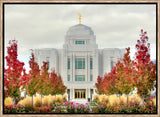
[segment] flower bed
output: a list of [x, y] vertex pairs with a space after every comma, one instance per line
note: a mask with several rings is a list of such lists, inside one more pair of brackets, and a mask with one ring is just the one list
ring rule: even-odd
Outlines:
[[142, 106], [139, 102], [135, 101], [129, 103], [128, 105], [123, 103], [120, 105], [112, 106], [105, 103], [97, 105], [98, 106], [92, 106], [92, 109], [88, 102], [84, 104], [83, 104], [71, 102], [65, 101], [67, 102], [60, 103], [59, 106], [47, 106], [43, 105], [42, 107], [34, 107], [33, 109], [29, 109], [21, 105], [17, 105], [16, 107], [13, 107], [13, 105], [8, 105], [4, 107], [4, 112], [7, 113], [74, 113], [78, 114], [95, 113], [100, 113], [98, 114], [105, 113], [111, 114], [118, 113], [140, 113], [147, 114], [151, 113], [152, 114], [157, 113], [157, 109], [153, 102], [151, 101], [145, 102]]
[[4, 113], [25, 113], [29, 112], [29, 110], [23, 106], [22, 105], [18, 105], [15, 107], [12, 106], [14, 105], [8, 105], [4, 107]]

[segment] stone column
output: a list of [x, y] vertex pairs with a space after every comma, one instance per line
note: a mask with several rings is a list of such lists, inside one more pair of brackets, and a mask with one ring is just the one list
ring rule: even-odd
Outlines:
[[66, 79], [63, 81], [67, 81], [68, 73], [68, 67], [67, 69], [68, 65], [67, 66], [68, 62], [68, 48], [66, 47], [64, 59], [64, 66], [63, 64], [64, 68], [63, 67], [64, 71], [64, 77], [65, 75], [64, 79]]
[[85, 82], [89, 81], [88, 80], [88, 58], [87, 60], [88, 57], [86, 53], [85, 55]]
[[93, 53], [93, 59], [92, 57], [93, 63], [93, 81], [97, 81], [96, 80], [98, 76], [98, 56], [96, 52], [94, 55]]
[[92, 98], [90, 96], [90, 88], [88, 88], [88, 96], [89, 94], [88, 98]]
[[73, 61], [72, 59], [73, 65], [72, 63], [73, 67], [72, 65], [72, 72], [73, 70], [72, 75], [72, 81], [75, 82], [75, 54], [73, 52]]
[[90, 66], [90, 57], [91, 59], [90, 54], [88, 54], [88, 64], [87, 62], [88, 66], [88, 70], [87, 68], [88, 72], [88, 80], [86, 81], [90, 82], [90, 69], [91, 71]]
[[86, 87], [86, 99], [88, 99], [88, 89]]
[[96, 78], [96, 74], [95, 71], [96, 73], [95, 68], [96, 60], [94, 55], [93, 53], [92, 60], [92, 73], [93, 81], [98, 78]]
[[70, 81], [73, 81], [73, 54], [71, 54], [70, 59]]
[[72, 99], [74, 99], [74, 88], [72, 87], [73, 92], [72, 90], [73, 96], [72, 94]]

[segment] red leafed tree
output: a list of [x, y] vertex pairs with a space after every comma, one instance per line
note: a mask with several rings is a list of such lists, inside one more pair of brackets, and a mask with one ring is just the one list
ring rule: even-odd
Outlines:
[[116, 69], [117, 75], [116, 73], [117, 80], [116, 78], [115, 87], [121, 92], [119, 93], [126, 94], [127, 96], [127, 104], [128, 102], [128, 94], [132, 91], [134, 90], [134, 84], [133, 79], [135, 76], [135, 72], [134, 61], [131, 60], [129, 55], [130, 53], [130, 48], [126, 48], [126, 52], [127, 51], [124, 55], [123, 59], [121, 61], [119, 60], [116, 65]]
[[106, 95], [115, 94], [116, 91], [115, 86], [115, 81], [117, 77], [115, 76], [116, 72], [116, 68], [117, 67], [113, 66], [111, 72], [110, 72], [104, 76], [103, 84], [103, 88], [104, 92]]
[[57, 87], [56, 87], [58, 91], [57, 95], [58, 94], [62, 94], [62, 96], [65, 92], [67, 87], [65, 86], [62, 80], [61, 75], [58, 75], [58, 80]]
[[96, 92], [98, 94], [104, 94], [104, 91], [103, 86], [104, 88], [103, 83], [103, 78], [99, 76], [98, 75], [97, 82], [96, 84], [95, 82], [96, 89], [97, 87]]
[[57, 76], [57, 75], [54, 70], [50, 73], [50, 94], [52, 95], [56, 95], [57, 94], [56, 87], [58, 83]]
[[7, 68], [5, 69], [4, 80], [4, 84], [5, 94], [8, 96], [10, 96], [14, 98], [14, 106], [16, 103], [16, 97], [19, 97], [20, 95], [20, 88], [22, 84], [22, 82], [20, 80], [22, 76], [22, 74], [24, 63], [19, 61], [17, 57], [18, 57], [17, 48], [17, 41], [15, 40], [11, 40], [10, 42], [9, 40], [9, 45], [11, 46], [7, 47], [7, 54], [9, 54], [5, 57], [6, 61]]
[[26, 88], [27, 92], [28, 95], [32, 96], [32, 108], [33, 106], [33, 95], [37, 93], [35, 92], [37, 92], [40, 78], [40, 73], [39, 66], [35, 60], [34, 54], [32, 51], [31, 57], [29, 63], [30, 68], [28, 76], [29, 77], [29, 81], [25, 86], [24, 88]]
[[50, 94], [53, 95], [60, 94], [64, 94], [66, 89], [66, 87], [63, 82], [60, 75], [57, 75], [54, 70], [51, 72], [50, 79]]
[[23, 71], [23, 75], [20, 79], [20, 84], [18, 85], [22, 86], [22, 91], [20, 92], [22, 92], [24, 88], [30, 80], [30, 79], [27, 73], [26, 74], [26, 69], [24, 67]]
[[38, 86], [37, 90], [38, 88], [38, 93], [41, 94], [41, 105], [42, 103], [42, 95], [49, 95], [50, 93], [50, 89], [49, 85], [50, 87], [49, 75], [47, 62], [43, 62], [43, 64], [41, 68], [41, 77], [40, 75], [38, 83]]
[[150, 95], [150, 91], [154, 89], [156, 80], [156, 64], [153, 63], [150, 59], [150, 45], [151, 44], [147, 43], [148, 39], [148, 36], [146, 36], [147, 32], [145, 32], [142, 30], [141, 29], [140, 40], [137, 40], [137, 43], [135, 47], [136, 48], [135, 59], [135, 63], [137, 71], [136, 76], [136, 78], [134, 78], [134, 82], [135, 82], [137, 89], [137, 93], [142, 97], [143, 101], [145, 97], [149, 97]]

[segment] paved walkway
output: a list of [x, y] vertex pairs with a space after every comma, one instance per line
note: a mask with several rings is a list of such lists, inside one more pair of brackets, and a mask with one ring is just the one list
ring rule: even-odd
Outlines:
[[86, 104], [87, 102], [87, 100], [83, 99], [77, 99], [73, 100], [70, 101], [73, 101], [75, 103]]

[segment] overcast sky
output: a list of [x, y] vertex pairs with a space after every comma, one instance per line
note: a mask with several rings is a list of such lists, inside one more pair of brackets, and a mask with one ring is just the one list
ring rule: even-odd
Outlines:
[[126, 4], [93, 4], [86, 5], [82, 4], [48, 4], [50, 5], [44, 4], [29, 4], [31, 5], [23, 4], [9, 4], [5, 6], [5, 57], [6, 55], [6, 48], [8, 45], [9, 40], [13, 40], [14, 39], [18, 40], [18, 56], [19, 60], [25, 62], [25, 66], [28, 71], [29, 65], [28, 66], [29, 57], [31, 54], [30, 49], [47, 48], [55, 48], [59, 49], [63, 47], [64, 42], [66, 33], [69, 28], [70, 27], [79, 23], [78, 13], [81, 13], [82, 17], [82, 24], [86, 25], [92, 28], [96, 37], [96, 41], [99, 49], [108, 48], [124, 48], [131, 47], [131, 57], [133, 58], [135, 50], [135, 45], [139, 38], [140, 30], [143, 29], [146, 31], [149, 38], [150, 47], [151, 51], [151, 59], [154, 60], [156, 59], [156, 5], [142, 4], [137, 5], [133, 4], [128, 5]]

